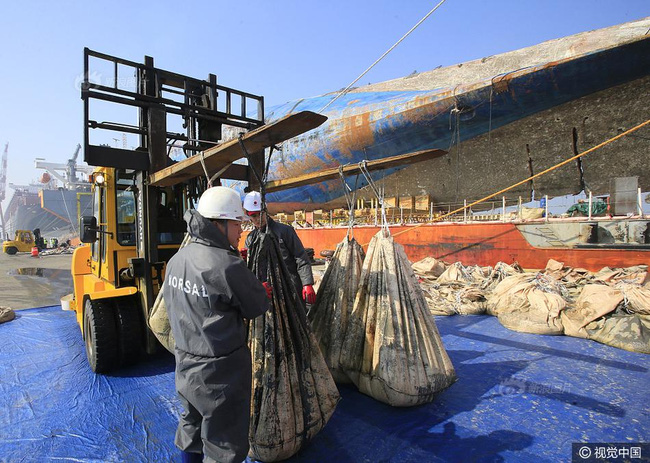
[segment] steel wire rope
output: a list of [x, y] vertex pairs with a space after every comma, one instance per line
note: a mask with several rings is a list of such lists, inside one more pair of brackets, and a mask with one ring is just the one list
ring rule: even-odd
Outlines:
[[202, 150], [199, 155], [200, 162], [204, 171], [207, 183], [207, 187], [210, 188], [212, 187], [212, 180], [209, 174], [208, 173], [204, 160], [204, 153]]
[[33, 229], [37, 229], [36, 228], [45, 230], [55, 226], [59, 220], [63, 220], [61, 218], [55, 215], [50, 216], [52, 217], [43, 217], [37, 222], [36, 227], [33, 227]]
[[335, 101], [340, 97], [347, 93], [356, 82], [358, 81], [386, 56], [409, 35], [433, 13], [447, 0], [442, 0], [431, 10], [417, 23], [380, 57], [372, 64], [360, 75], [351, 83], [344, 89], [340, 92], [329, 102], [322, 108], [317, 112], [320, 114]]
[[77, 235], [77, 232], [75, 224], [72, 220], [67, 204], [63, 190], [60, 190], [67, 216], [70, 223], [71, 224], [75, 235]]
[[359, 163], [359, 167], [361, 171], [365, 178], [376, 197], [381, 207], [381, 227], [384, 232], [385, 237], [386, 236], [390, 235], [390, 231], [388, 227], [388, 223], [386, 213], [384, 201], [384, 196], [378, 189], [367, 168], [367, 162], [368, 161], [364, 160]]
[[60, 217], [52, 213], [48, 210], [45, 210], [49, 213], [47, 215], [43, 214], [38, 220], [35, 227], [30, 227], [33, 229], [37, 228], [42, 229], [47, 229], [56, 224], [58, 220], [65, 220]]
[[353, 237], [353, 231], [355, 210], [355, 206], [356, 196], [359, 176], [357, 173], [356, 177], [354, 190], [352, 190], [345, 180], [345, 177], [343, 173], [343, 165], [339, 165], [339, 175], [342, 182], [347, 204], [348, 204], [348, 228], [345, 237], [349, 239]]
[[[624, 132], [601, 143], [583, 152], [569, 158], [547, 169], [514, 184], [508, 187], [475, 201], [467, 205], [454, 210], [435, 218], [434, 222], [464, 210], [490, 199], [500, 194], [515, 188], [534, 179], [544, 175], [597, 150], [650, 124], [650, 118], [644, 122]], [[412, 231], [426, 224], [422, 223], [393, 234], [394, 237]], [[370, 243], [366, 243], [361, 246], [367, 246]]]

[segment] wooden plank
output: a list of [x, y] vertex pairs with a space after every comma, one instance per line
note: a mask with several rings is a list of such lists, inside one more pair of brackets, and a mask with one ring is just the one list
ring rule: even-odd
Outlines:
[[[334, 179], [339, 177], [339, 168], [331, 168], [285, 179], [271, 181], [267, 183], [265, 190], [268, 193], [311, 184]], [[372, 171], [407, 165], [432, 159], [439, 157], [447, 153], [447, 151], [436, 149], [413, 152], [367, 162], [366, 166], [369, 171]], [[343, 172], [346, 176], [362, 173], [358, 164], [350, 164], [343, 166]]]
[[[289, 115], [271, 124], [266, 125], [247, 133], [243, 137], [244, 144], [249, 154], [257, 152], [308, 131], [319, 126], [327, 120], [326, 116], [307, 111], [303, 111], [298, 113]], [[195, 177], [205, 175], [200, 160], [200, 155], [196, 155], [153, 173], [149, 177], [149, 184], [156, 186], [167, 186], [176, 184]], [[235, 160], [245, 157], [237, 138], [203, 151], [203, 156], [207, 171], [211, 175]]]

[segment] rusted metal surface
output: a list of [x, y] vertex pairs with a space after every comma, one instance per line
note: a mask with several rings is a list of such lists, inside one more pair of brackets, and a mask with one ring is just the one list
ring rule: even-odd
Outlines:
[[[333, 168], [320, 171], [291, 178], [272, 181], [267, 183], [266, 188], [267, 193], [300, 186], [307, 185], [337, 178], [342, 174], [346, 176], [353, 175], [357, 175], [361, 173], [361, 168], [359, 164], [353, 165], [345, 165], [340, 168]], [[373, 171], [392, 167], [408, 165], [421, 162], [445, 155], [448, 152], [441, 150], [434, 149], [415, 152], [368, 162], [365, 167], [369, 171]]]
[[[388, 195], [429, 194], [438, 202], [448, 202], [484, 196], [530, 176], [526, 144], [530, 147], [531, 167], [538, 172], [570, 156], [573, 127], [577, 128], [578, 148], [586, 149], [609, 138], [612, 131], [638, 124], [648, 115], [644, 103], [645, 80], [650, 74], [650, 36], [644, 35], [650, 27], [649, 19], [560, 39], [524, 49], [392, 81], [362, 87], [338, 99], [327, 109], [328, 122], [309, 134], [292, 139], [283, 145], [283, 152], [272, 159], [272, 180], [292, 177], [365, 159], [370, 160], [426, 149], [449, 150], [449, 155], [400, 170], [391, 169], [379, 174]], [[339, 182], [331, 181], [270, 194], [269, 202], [297, 203], [308, 208], [340, 200], [344, 193]], [[555, 195], [575, 193], [580, 184], [576, 169], [566, 169], [535, 182], [536, 193]], [[330, 101], [333, 94], [289, 103], [270, 110], [271, 119], [302, 109], [317, 111]], [[640, 163], [630, 161], [648, 153], [637, 146], [632, 150], [614, 148], [614, 155], [624, 161], [615, 163], [617, 170], [629, 170]], [[531, 197], [531, 188], [524, 186], [511, 194]], [[599, 123], [598, 131], [587, 135], [588, 129]], [[621, 111], [622, 99], [629, 110]], [[591, 139], [591, 144], [581, 142], [583, 137]], [[643, 188], [649, 182], [649, 178], [640, 182]], [[608, 114], [606, 121], [599, 114]]]
[[[572, 267], [584, 268], [591, 271], [597, 271], [604, 267], [625, 267], [650, 263], [650, 246], [642, 245], [626, 249], [582, 248], [571, 247], [557, 248], [538, 248], [531, 245], [525, 238], [514, 223], [442, 223], [418, 226], [391, 226], [390, 229], [397, 242], [404, 245], [407, 256], [413, 262], [430, 256], [450, 263], [461, 262], [465, 265], [493, 266], [499, 262], [512, 263], [517, 262], [525, 269], [544, 269], [549, 259], [554, 259]], [[334, 250], [346, 235], [347, 227], [313, 228], [296, 230], [304, 246], [314, 248], [317, 257], [323, 249]], [[372, 237], [380, 228], [371, 226], [354, 227], [354, 238], [366, 248]]]

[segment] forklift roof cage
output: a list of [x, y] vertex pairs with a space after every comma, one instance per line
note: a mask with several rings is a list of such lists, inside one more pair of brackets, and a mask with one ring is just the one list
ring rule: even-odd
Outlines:
[[[218, 85], [216, 75], [210, 74], [207, 80], [200, 80], [154, 67], [153, 58], [145, 56], [144, 65], [84, 48], [84, 74], [81, 89], [81, 95], [84, 102], [84, 159], [89, 165], [132, 169], [154, 173], [168, 166], [168, 154], [176, 142], [181, 142], [186, 157], [190, 157], [215, 145], [221, 140], [223, 125], [250, 130], [264, 125], [264, 97]], [[92, 99], [138, 108], [138, 125], [117, 121], [99, 121], [90, 119]], [[107, 144], [91, 144], [90, 129], [95, 129], [139, 135], [139, 146], [134, 149], [112, 147]], [[180, 116], [183, 120], [184, 134], [171, 132], [167, 128], [168, 114]], [[106, 69], [111, 69], [111, 75], [106, 75]]]

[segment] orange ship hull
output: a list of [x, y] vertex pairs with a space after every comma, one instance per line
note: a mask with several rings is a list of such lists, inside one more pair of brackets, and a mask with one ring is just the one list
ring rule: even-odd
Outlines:
[[[390, 230], [396, 241], [404, 246], [407, 255], [413, 263], [428, 256], [448, 262], [461, 262], [465, 265], [494, 265], [498, 262], [517, 263], [527, 269], [544, 269], [549, 259], [554, 259], [568, 266], [582, 268], [592, 271], [597, 271], [604, 267], [625, 267], [650, 263], [650, 245], [644, 244], [621, 246], [601, 244], [590, 247], [569, 246], [544, 248], [530, 245], [515, 223], [442, 223], [438, 224], [391, 226]], [[308, 228], [296, 230], [304, 246], [314, 248], [315, 256], [319, 256], [322, 250], [334, 250], [337, 244], [344, 239], [347, 229], [343, 227], [331, 228]], [[372, 237], [379, 231], [379, 227], [371, 226], [360, 226], [354, 228], [353, 234], [356, 240], [366, 248]]]

